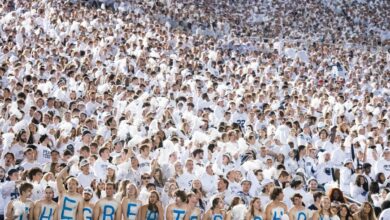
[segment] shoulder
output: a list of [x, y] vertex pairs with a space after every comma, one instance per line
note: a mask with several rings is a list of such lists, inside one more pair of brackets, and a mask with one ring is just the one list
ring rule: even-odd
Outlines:
[[295, 207], [293, 207], [289, 209], [288, 212], [292, 214], [293, 213], [296, 211]]
[[128, 198], [124, 197], [125, 198], [122, 198], [121, 202], [122, 204], [126, 204], [128, 202]]

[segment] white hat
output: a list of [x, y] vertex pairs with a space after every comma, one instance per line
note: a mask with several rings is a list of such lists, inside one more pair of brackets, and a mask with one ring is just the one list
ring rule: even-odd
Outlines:
[[274, 182], [270, 179], [263, 179], [261, 183], [261, 184], [263, 187], [271, 183], [272, 183]]
[[117, 171], [117, 167], [115, 165], [111, 164], [109, 164], [107, 168], [108, 169], [114, 169], [112, 170]]
[[349, 163], [353, 163], [353, 160], [351, 159], [345, 159], [344, 162], [344, 166]]
[[79, 164], [80, 166], [81, 167], [82, 167], [89, 164], [89, 161], [86, 159], [82, 159]]
[[87, 193], [88, 194], [93, 195], [93, 191], [91, 187], [86, 187], [85, 189], [84, 187], [83, 193]]

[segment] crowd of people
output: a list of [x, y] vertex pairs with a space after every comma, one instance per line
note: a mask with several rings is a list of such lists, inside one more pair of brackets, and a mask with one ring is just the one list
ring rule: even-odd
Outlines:
[[231, 0], [227, 1], [129, 0], [5, 0], [0, 2], [0, 196], [0, 219], [74, 220], [78, 219], [95, 220], [181, 220], [185, 219], [224, 220], [340, 220], [390, 220], [390, 2], [383, 0]]

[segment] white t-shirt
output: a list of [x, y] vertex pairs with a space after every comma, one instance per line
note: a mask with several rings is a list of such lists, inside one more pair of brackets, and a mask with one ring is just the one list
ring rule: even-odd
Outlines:
[[94, 167], [94, 172], [98, 178], [104, 180], [106, 178], [107, 170], [107, 169], [109, 165], [110, 164], [108, 160], [107, 161], [103, 161], [100, 157], [95, 163], [93, 169]]
[[51, 150], [48, 148], [44, 146], [40, 145], [38, 145], [37, 148], [38, 155], [37, 160], [38, 163], [41, 164], [49, 163], [51, 160]]
[[390, 176], [390, 161], [388, 161], [384, 159], [380, 159], [376, 164], [375, 169], [375, 173], [377, 174], [381, 172], [383, 172], [384, 173], [386, 178]]
[[389, 208], [387, 209], [386, 209], [383, 211], [382, 212], [378, 219], [379, 220], [385, 220], [390, 219], [390, 208]]
[[87, 175], [85, 175], [85, 174], [81, 172], [81, 174], [80, 172], [78, 176], [77, 174], [77, 179], [82, 187], [84, 188], [89, 187], [91, 186], [91, 182], [98, 177], [96, 177], [96, 176], [91, 173], [90, 173]]

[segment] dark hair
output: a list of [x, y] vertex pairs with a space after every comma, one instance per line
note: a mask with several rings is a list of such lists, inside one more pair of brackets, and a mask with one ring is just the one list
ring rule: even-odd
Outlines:
[[279, 175], [280, 178], [281, 176], [284, 177], [288, 177], [289, 175], [289, 173], [287, 171], [283, 170], [282, 170]]
[[99, 152], [99, 156], [101, 156], [101, 155], [105, 150], [109, 150], [109, 148], [105, 147], [103, 147], [99, 150], [98, 154]]
[[[149, 203], [148, 206], [148, 210], [155, 212], [158, 212], [158, 209], [156, 204], [151, 204], [148, 202]], [[157, 197], [159, 202], [160, 200], [160, 196], [157, 191], [154, 190], [150, 192], [150, 195], [155, 194]]]
[[349, 208], [346, 204], [342, 204], [339, 206], [338, 215], [340, 218], [341, 216], [341, 214], [342, 208], [346, 208], [347, 211], [346, 220], [352, 219], [352, 217], [353, 217]]
[[175, 193], [175, 196], [181, 198], [179, 199], [183, 202], [187, 202], [187, 196], [185, 192], [186, 191], [181, 190], [177, 190]]
[[[364, 190], [365, 191], [367, 192], [368, 190], [368, 182], [366, 178], [367, 177], [362, 176], [364, 175], [359, 174], [359, 176], [358, 174], [355, 181], [355, 185], [359, 186], [357, 187], [362, 187]], [[364, 183], [362, 184], [360, 183], [360, 179], [362, 178], [364, 179]]]
[[229, 187], [229, 183], [227, 179], [223, 178], [220, 179], [226, 184], [226, 188], [228, 188]]
[[255, 213], [255, 208], [254, 210], [253, 205], [257, 200], [261, 200], [257, 197], [254, 197], [250, 203], [249, 210], [251, 217], [254, 217]]
[[303, 196], [301, 194], [297, 193], [296, 193], [290, 198], [293, 203], [294, 201], [294, 199], [297, 198], [303, 198]]
[[[189, 192], [189, 194], [188, 192], [186, 196], [187, 200], [187, 203], [189, 203], [189, 198], [194, 197], [192, 196], [196, 196], [195, 192]], [[183, 190], [183, 192], [184, 192], [184, 191]]]
[[218, 204], [221, 199], [222, 198], [217, 197], [212, 200], [212, 205], [211, 210], [214, 210], [216, 208]]
[[19, 190], [20, 194], [22, 194], [22, 192], [25, 192], [29, 189], [33, 189], [33, 185], [30, 183], [25, 182], [20, 185]]
[[382, 211], [383, 211], [390, 208], [390, 201], [389, 200], [385, 200], [382, 204], [381, 207]]
[[43, 173], [41, 169], [37, 167], [35, 167], [31, 169], [28, 174], [28, 177], [31, 181], [35, 175], [39, 173]]
[[153, 183], [149, 183], [146, 185], [146, 189], [149, 189], [150, 187], [154, 187], [154, 189], [156, 189], [156, 185]]
[[301, 184], [302, 184], [302, 181], [300, 180], [293, 180], [290, 184], [291, 188], [295, 188]]
[[[328, 195], [330, 199], [331, 202], [337, 201], [341, 203], [346, 203], [346, 200], [344, 196], [342, 191], [338, 188], [333, 188], [329, 191]], [[338, 193], [338, 197], [336, 199], [335, 194], [336, 193]]]
[[240, 200], [241, 201], [243, 200], [241, 198], [236, 196], [236, 197], [233, 198], [229, 207], [228, 210], [230, 210], [235, 206], [238, 204], [239, 204]]
[[321, 199], [323, 195], [324, 196], [325, 195], [321, 192], [315, 192], [313, 195], [314, 201], [318, 200], [316, 199]]
[[270, 198], [271, 200], [275, 200], [278, 196], [279, 194], [283, 193], [283, 189], [280, 187], [275, 187], [272, 192], [271, 191]]
[[[199, 207], [201, 210], [205, 210], [205, 205], [206, 205], [202, 199], [200, 197], [199, 199]], [[194, 189], [193, 187], [192, 191], [194, 191], [192, 192], [196, 194], [200, 192], [201, 193], [203, 194], [203, 192], [198, 189]]]
[[383, 182], [385, 181], [382, 181], [380, 177], [383, 176], [385, 177], [386, 180], [386, 178], [383, 172], [381, 172], [377, 174], [376, 177], [376, 182], [380, 183], [381, 184], [385, 183]]

